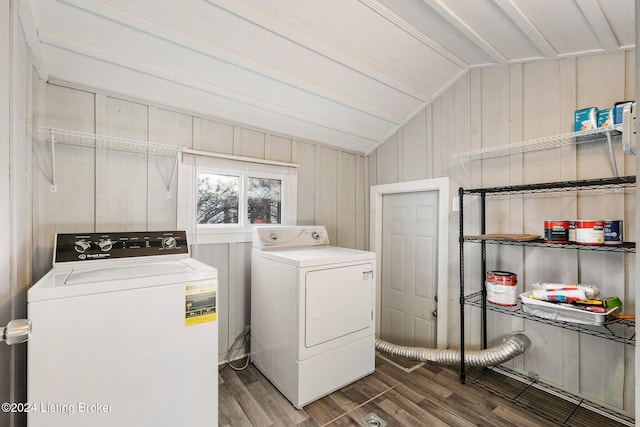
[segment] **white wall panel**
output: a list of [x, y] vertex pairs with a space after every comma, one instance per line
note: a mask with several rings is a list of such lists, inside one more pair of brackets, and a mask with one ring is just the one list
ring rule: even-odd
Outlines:
[[251, 130], [235, 127], [234, 130], [234, 155], [259, 158], [265, 158], [265, 134], [263, 133]]
[[[95, 173], [96, 185], [96, 231], [138, 231], [147, 229], [148, 165], [148, 155], [97, 148]], [[148, 140], [148, 109], [145, 105], [110, 97], [96, 96], [96, 134], [141, 140]]]
[[316, 223], [326, 227], [329, 237], [330, 242], [338, 242], [338, 200], [336, 196], [338, 193], [338, 156], [340, 152], [335, 149], [324, 147], [318, 147], [316, 169], [316, 192], [317, 196], [316, 203]]
[[209, 151], [224, 154], [233, 154], [233, 146], [234, 142], [233, 137], [233, 126], [199, 118], [194, 118], [194, 135], [193, 148], [197, 150]]
[[[38, 211], [38, 216], [35, 220], [37, 231], [37, 244], [40, 249], [34, 255], [39, 268], [34, 277], [40, 277], [50, 268], [53, 254], [54, 234], [74, 231], [93, 232], [95, 228], [95, 148], [57, 144], [55, 157], [57, 172], [55, 177], [56, 191], [51, 192], [51, 183], [54, 178], [51, 153], [50, 135], [34, 132], [34, 163], [35, 167], [34, 182], [34, 203]], [[38, 91], [38, 99], [44, 112], [40, 113], [37, 121], [38, 125], [65, 129], [70, 127], [83, 132], [95, 132], [95, 95], [88, 92], [70, 89], [65, 89], [51, 85], [42, 85]]]
[[377, 184], [385, 184], [398, 182], [398, 133], [396, 133], [381, 145], [377, 149], [377, 161], [376, 165], [377, 173]]
[[[0, 168], [3, 172], [0, 178], [0, 228], [4, 237], [0, 257], [0, 327], [13, 319], [26, 318], [26, 293], [32, 279], [32, 182], [32, 150], [30, 125], [32, 121], [32, 62], [18, 15], [18, 1], [12, 0], [0, 4], [0, 89], [4, 101], [0, 107]], [[26, 344], [0, 348], [0, 402], [26, 402]], [[3, 411], [0, 415], [0, 425], [26, 426], [26, 414]]]
[[[177, 213], [177, 179], [172, 179], [176, 166], [176, 158], [149, 155], [148, 160], [148, 189], [147, 193], [148, 209], [147, 230], [170, 230], [175, 228]], [[149, 107], [149, 141], [156, 143], [192, 148], [193, 142], [193, 121], [191, 116], [153, 107]]]
[[[0, 170], [10, 171], [10, 133], [11, 124], [10, 97], [13, 82], [10, 77], [11, 73], [10, 67], [12, 55], [11, 34], [11, 2], [1, 2], [0, 10], [0, 92], [7, 95], [7, 102], [0, 103]], [[0, 301], [0, 324], [4, 325], [11, 320], [11, 247], [3, 244], [0, 248]], [[10, 205], [11, 191], [10, 174], [3, 172], [0, 176], [0, 229], [4, 235], [10, 235], [11, 225], [11, 216]], [[0, 399], [4, 402], [10, 401], [12, 390], [11, 386], [13, 371], [11, 364], [11, 348], [5, 346], [0, 349]], [[10, 413], [0, 413], [0, 423], [6, 425], [10, 423]]]
[[292, 154], [292, 145], [293, 143], [291, 139], [272, 135], [267, 135], [265, 143], [265, 159], [293, 163]]
[[339, 172], [338, 199], [339, 204], [338, 215], [338, 228], [343, 231], [338, 235], [337, 245], [340, 246], [353, 248], [357, 246], [356, 239], [357, 228], [356, 219], [356, 204], [358, 199], [356, 196], [358, 180], [357, 179], [357, 156], [349, 153], [339, 153], [339, 163], [340, 168]]
[[[251, 243], [238, 243], [236, 244], [231, 244], [229, 254], [229, 289], [230, 295], [229, 304], [229, 333], [230, 341], [227, 346], [233, 345], [233, 340], [245, 331], [245, 327], [251, 325], [250, 311], [251, 295], [251, 253], [252, 247]], [[237, 353], [241, 355], [245, 352], [249, 352], [249, 341], [242, 350]]]
[[[600, 109], [612, 108], [615, 102], [625, 100], [625, 53], [620, 53], [604, 56], [584, 57], [576, 60], [576, 108], [586, 108], [594, 106]], [[608, 153], [606, 144], [583, 144], [578, 149], [578, 172], [580, 176], [585, 178], [608, 176], [612, 176], [613, 172], [608, 160]], [[623, 163], [622, 159], [623, 155], [618, 143], [618, 163]]]
[[368, 170], [368, 185], [371, 186], [379, 184], [377, 176], [377, 163], [378, 151], [376, 150], [370, 154], [367, 158]]
[[427, 178], [427, 145], [425, 144], [426, 138], [426, 123], [425, 110], [422, 110], [408, 123], [402, 129], [402, 147], [401, 151], [402, 165], [402, 174], [401, 181], [407, 181], [418, 180]]
[[298, 180], [298, 192], [297, 196], [298, 206], [297, 210], [298, 214], [297, 225], [310, 225], [315, 224], [316, 213], [316, 169], [317, 165], [316, 158], [316, 145], [302, 142], [298, 142], [297, 145], [299, 170], [297, 178]]

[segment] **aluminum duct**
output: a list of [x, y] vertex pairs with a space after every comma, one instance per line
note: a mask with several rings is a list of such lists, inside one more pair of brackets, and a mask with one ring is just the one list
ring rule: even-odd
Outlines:
[[[483, 350], [467, 351], [464, 352], [465, 364], [471, 366], [480, 366], [485, 367], [498, 365], [518, 356], [531, 346], [530, 340], [524, 335], [520, 334], [516, 334], [507, 339], [501, 344], [492, 348]], [[403, 346], [394, 344], [376, 338], [375, 345], [376, 350], [396, 356], [401, 356], [407, 358], [433, 362], [441, 364], [452, 365], [460, 364], [461, 360], [461, 350], [439, 349], [433, 349]]]

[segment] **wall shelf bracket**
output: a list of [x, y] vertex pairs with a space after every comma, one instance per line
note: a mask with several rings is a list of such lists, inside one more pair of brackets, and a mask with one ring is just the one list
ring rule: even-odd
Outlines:
[[612, 169], [613, 175], [614, 177], [618, 177], [618, 171], [615, 156], [613, 147], [612, 142], [611, 132], [609, 130], [607, 133], [606, 131], [608, 150], [609, 154], [609, 158]]
[[175, 179], [178, 167], [181, 157], [181, 151], [177, 151], [175, 159], [170, 178], [167, 189], [167, 197], [170, 198], [172, 197], [171, 188]]

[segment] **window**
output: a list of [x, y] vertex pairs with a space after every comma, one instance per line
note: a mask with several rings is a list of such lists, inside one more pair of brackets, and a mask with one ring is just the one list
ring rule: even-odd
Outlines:
[[256, 177], [249, 177], [247, 197], [248, 203], [248, 219], [251, 224], [281, 224], [281, 196], [282, 180]]
[[239, 177], [235, 176], [210, 173], [201, 173], [198, 178], [197, 203], [197, 224], [209, 224], [238, 223], [239, 199]]
[[204, 159], [194, 158], [181, 163], [179, 173], [178, 227], [188, 231], [190, 240], [200, 243], [247, 242], [251, 241], [251, 233], [254, 225], [269, 224], [296, 224], [296, 180], [297, 168], [290, 166], [283, 166], [268, 164], [257, 164], [226, 159], [208, 158]]

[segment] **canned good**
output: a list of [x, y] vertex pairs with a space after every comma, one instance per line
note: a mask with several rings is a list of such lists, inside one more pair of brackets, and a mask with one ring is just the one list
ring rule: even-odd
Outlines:
[[569, 243], [569, 221], [554, 221], [548, 220], [544, 222], [544, 238], [545, 242], [549, 243], [553, 243], [564, 244]]
[[604, 220], [604, 245], [617, 245], [623, 243], [623, 220]]
[[581, 220], [576, 222], [576, 243], [588, 245], [600, 245], [604, 244], [604, 221], [585, 220]]

